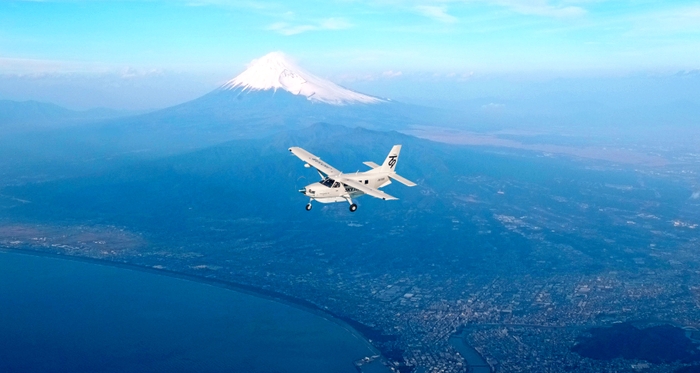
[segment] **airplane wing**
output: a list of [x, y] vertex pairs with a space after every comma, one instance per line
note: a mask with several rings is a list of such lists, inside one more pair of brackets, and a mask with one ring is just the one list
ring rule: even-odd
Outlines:
[[300, 159], [316, 169], [330, 177], [335, 176], [341, 174], [341, 172], [323, 161], [318, 157], [307, 151], [301, 148], [297, 147], [292, 147], [288, 150]]
[[377, 189], [371, 188], [365, 185], [353, 180], [343, 179], [345, 178], [335, 179], [348, 186], [352, 187], [361, 191], [364, 193], [373, 197], [385, 200], [396, 200], [399, 198], [394, 197], [383, 192]]

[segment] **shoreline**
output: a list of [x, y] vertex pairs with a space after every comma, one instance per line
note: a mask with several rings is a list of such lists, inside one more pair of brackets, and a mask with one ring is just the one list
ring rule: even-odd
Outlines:
[[[382, 362], [392, 363], [393, 361], [387, 358], [384, 353], [369, 341], [383, 337], [389, 337], [374, 329], [348, 317], [340, 316], [308, 301], [281, 293], [256, 287], [251, 285], [241, 284], [210, 277], [204, 277], [163, 268], [163, 269], [128, 263], [95, 258], [41, 251], [30, 248], [11, 247], [4, 245], [0, 245], [0, 252], [4, 251], [13, 253], [65, 260], [70, 260], [143, 272], [175, 278], [214, 286], [281, 303], [316, 315], [339, 325], [356, 337], [362, 338], [367, 344], [372, 352], [381, 356]], [[384, 364], [389, 369], [390, 365]]]

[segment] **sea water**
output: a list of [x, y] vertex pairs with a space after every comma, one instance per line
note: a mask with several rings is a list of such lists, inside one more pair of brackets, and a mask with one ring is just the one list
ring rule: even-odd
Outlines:
[[354, 361], [376, 353], [366, 341], [344, 324], [288, 304], [199, 282], [135, 270], [86, 262], [0, 251], [0, 372], [254, 372], [355, 373]]

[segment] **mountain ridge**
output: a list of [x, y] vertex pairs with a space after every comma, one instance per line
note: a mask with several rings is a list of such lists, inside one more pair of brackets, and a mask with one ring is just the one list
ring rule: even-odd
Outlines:
[[56, 127], [67, 124], [80, 124], [88, 122], [137, 115], [139, 114], [128, 111], [103, 108], [94, 108], [86, 110], [74, 110], [66, 108], [57, 104], [32, 100], [21, 101], [9, 100], [0, 100], [0, 127], [20, 127], [25, 129], [34, 127], [39, 128]]

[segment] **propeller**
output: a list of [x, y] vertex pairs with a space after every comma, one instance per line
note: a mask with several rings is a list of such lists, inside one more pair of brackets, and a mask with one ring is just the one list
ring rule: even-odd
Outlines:
[[298, 186], [299, 183], [301, 179], [306, 179], [306, 177], [305, 176], [302, 176], [298, 177], [295, 181], [295, 190], [299, 191], [300, 190]]

